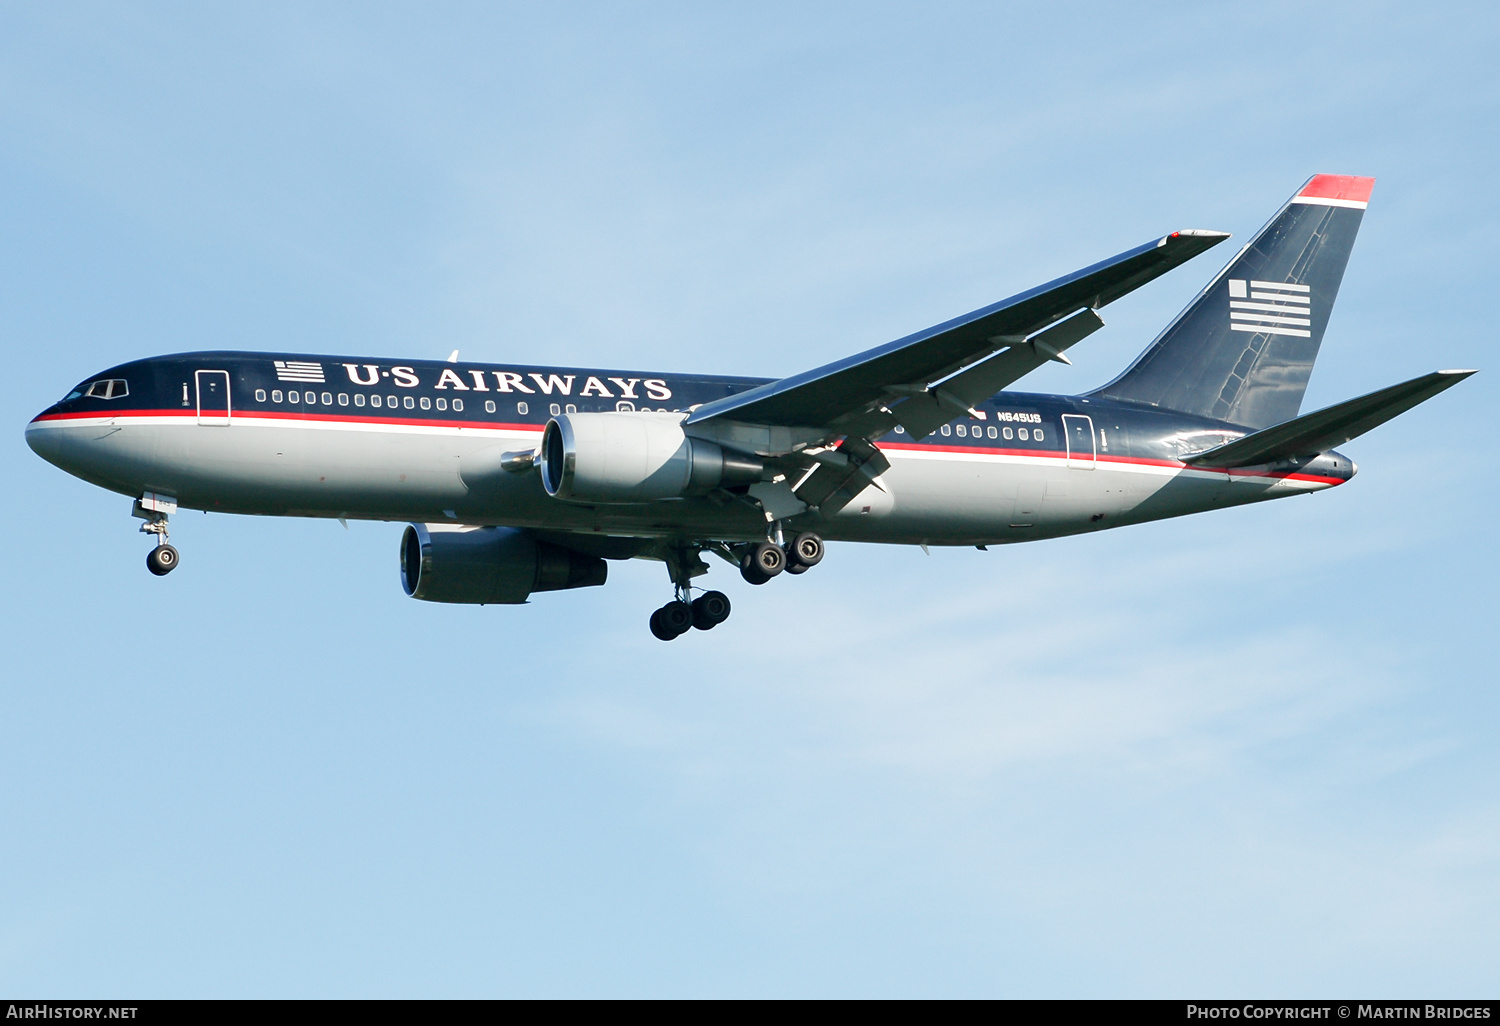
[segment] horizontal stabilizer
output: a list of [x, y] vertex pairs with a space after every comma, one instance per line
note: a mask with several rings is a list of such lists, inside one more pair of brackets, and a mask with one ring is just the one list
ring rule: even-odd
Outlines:
[[1472, 370], [1441, 370], [1329, 407], [1256, 432], [1196, 455], [1184, 457], [1183, 462], [1196, 467], [1230, 468], [1270, 464], [1320, 455], [1378, 426], [1452, 386], [1476, 372]]

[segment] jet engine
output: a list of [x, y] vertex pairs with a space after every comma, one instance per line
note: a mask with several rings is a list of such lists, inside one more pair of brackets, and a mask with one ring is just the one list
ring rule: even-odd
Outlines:
[[545, 429], [537, 461], [545, 491], [555, 498], [577, 502], [632, 503], [707, 493], [715, 488], [754, 484], [761, 480], [765, 465], [758, 457], [726, 451], [717, 444], [685, 435], [678, 417], [644, 412], [565, 413], [550, 420]]
[[585, 555], [537, 540], [527, 531], [496, 527], [462, 527], [455, 524], [408, 524], [401, 543], [401, 583], [407, 595], [422, 600], [453, 603], [524, 604], [530, 593], [604, 585], [608, 567], [602, 558]]

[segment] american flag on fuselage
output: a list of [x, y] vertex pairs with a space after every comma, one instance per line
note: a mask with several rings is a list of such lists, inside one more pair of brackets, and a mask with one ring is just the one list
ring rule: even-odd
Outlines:
[[309, 361], [289, 361], [273, 360], [279, 382], [284, 381], [311, 383], [325, 383], [324, 371], [321, 364]]

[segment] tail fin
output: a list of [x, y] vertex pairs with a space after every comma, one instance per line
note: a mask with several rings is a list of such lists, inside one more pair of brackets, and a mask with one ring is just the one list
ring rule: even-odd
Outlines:
[[1289, 420], [1297, 415], [1341, 280], [1374, 183], [1374, 178], [1316, 174], [1294, 195], [1196, 299], [1174, 320], [1124, 374], [1092, 394], [1136, 401], [1259, 429]]

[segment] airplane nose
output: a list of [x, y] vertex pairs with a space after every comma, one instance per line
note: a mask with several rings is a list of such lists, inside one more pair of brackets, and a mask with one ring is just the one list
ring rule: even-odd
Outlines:
[[25, 438], [28, 445], [36, 454], [48, 462], [65, 469], [66, 451], [67, 446], [63, 431], [48, 427], [40, 415], [28, 424], [25, 430]]

